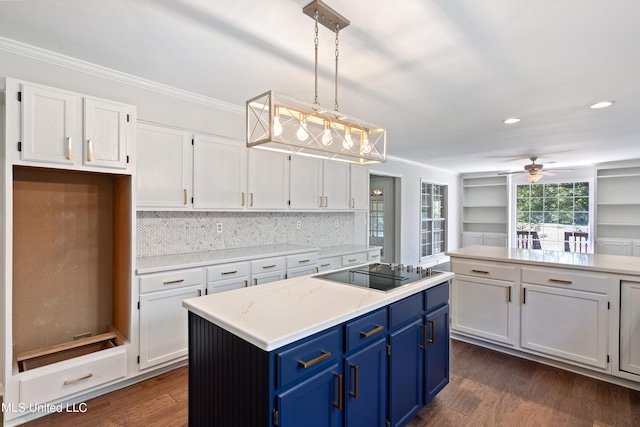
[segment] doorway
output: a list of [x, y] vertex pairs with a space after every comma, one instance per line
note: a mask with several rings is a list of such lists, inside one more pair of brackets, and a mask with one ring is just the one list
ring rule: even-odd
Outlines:
[[399, 208], [400, 210], [399, 189], [400, 179], [392, 176], [375, 175], [371, 173], [370, 178], [369, 242], [370, 245], [381, 246], [381, 261], [387, 263], [399, 262], [399, 244], [396, 237], [400, 235], [400, 225], [398, 220], [400, 216]]

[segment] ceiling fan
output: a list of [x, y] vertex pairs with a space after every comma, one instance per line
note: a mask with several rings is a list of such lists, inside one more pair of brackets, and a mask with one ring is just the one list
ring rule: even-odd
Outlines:
[[[526, 179], [531, 183], [535, 183], [541, 179], [543, 175], [553, 176], [556, 174], [552, 171], [544, 169], [544, 165], [536, 163], [538, 157], [529, 157], [532, 163], [524, 166], [524, 170], [520, 171], [504, 172], [499, 172], [498, 175], [522, 174], [527, 173]], [[573, 169], [554, 169], [554, 171], [562, 171], [573, 172]]]

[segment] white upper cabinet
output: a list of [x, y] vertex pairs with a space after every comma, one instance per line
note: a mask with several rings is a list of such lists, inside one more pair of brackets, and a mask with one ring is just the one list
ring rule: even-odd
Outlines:
[[246, 147], [241, 141], [231, 140], [224, 138], [195, 134], [194, 141], [193, 169], [194, 167], [193, 184], [194, 198], [193, 207], [197, 209], [227, 209], [231, 210], [242, 209], [247, 205], [246, 189], [247, 185], [247, 172]]
[[75, 114], [76, 96], [72, 93], [51, 88], [33, 87], [26, 85], [22, 85], [21, 103], [22, 109], [21, 131], [22, 137], [21, 156], [22, 160], [73, 165], [75, 161], [78, 143], [75, 124]]
[[299, 156], [290, 156], [290, 195], [290, 209], [303, 209], [316, 210], [321, 209], [324, 203], [322, 192], [322, 172], [323, 162], [321, 159]]
[[369, 176], [368, 169], [365, 167], [351, 164], [350, 169], [350, 208], [357, 210], [369, 210]]
[[128, 106], [113, 102], [89, 98], [84, 99], [84, 165], [125, 169], [127, 168], [127, 131], [126, 126], [129, 119]]
[[183, 130], [148, 124], [138, 124], [138, 135], [136, 160], [137, 175], [136, 179], [137, 197], [137, 206], [142, 207], [156, 207], [190, 209], [192, 173], [192, 156], [191, 133]]
[[135, 109], [128, 105], [102, 99], [87, 97], [58, 89], [28, 84], [21, 84], [21, 160], [63, 165], [73, 169], [77, 168], [84, 169], [95, 167], [104, 168], [127, 169], [129, 139], [135, 135], [129, 126]]
[[345, 210], [349, 209], [349, 163], [326, 160], [323, 163], [323, 208], [333, 210]]
[[289, 173], [288, 156], [282, 153], [257, 149], [248, 149], [248, 208], [253, 209], [274, 210], [287, 209], [288, 205], [289, 187]]

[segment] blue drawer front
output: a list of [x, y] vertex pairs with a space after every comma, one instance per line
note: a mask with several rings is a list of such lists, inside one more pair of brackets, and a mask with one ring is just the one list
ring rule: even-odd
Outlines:
[[349, 322], [345, 325], [346, 345], [346, 352], [349, 352], [375, 341], [387, 333], [387, 308], [366, 315], [353, 321]]
[[422, 293], [419, 293], [392, 304], [389, 307], [389, 328], [392, 329], [403, 324], [412, 319], [422, 314], [424, 310], [423, 307], [423, 297]]
[[297, 381], [307, 376], [315, 373], [338, 361], [342, 355], [340, 330], [336, 327], [318, 336], [305, 341], [276, 355], [277, 377], [277, 383], [276, 388], [280, 388], [294, 381]]
[[431, 311], [431, 310], [446, 304], [448, 304], [449, 296], [449, 282], [447, 281], [425, 291], [425, 311]]

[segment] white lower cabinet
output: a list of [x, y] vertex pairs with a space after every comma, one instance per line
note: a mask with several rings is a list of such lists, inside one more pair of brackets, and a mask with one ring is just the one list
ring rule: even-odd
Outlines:
[[212, 294], [237, 289], [249, 286], [250, 278], [250, 265], [247, 261], [243, 262], [224, 264], [207, 267], [206, 270], [207, 283], [206, 294]]
[[630, 373], [640, 375], [640, 282], [626, 281], [621, 281], [621, 297], [620, 320], [620, 370]]
[[596, 253], [612, 255], [631, 256], [633, 251], [633, 241], [626, 239], [600, 239], [600, 238], [596, 240]]
[[266, 258], [254, 260], [250, 262], [251, 266], [251, 285], [254, 286], [272, 282], [285, 279], [285, 257], [273, 257], [271, 258]]

